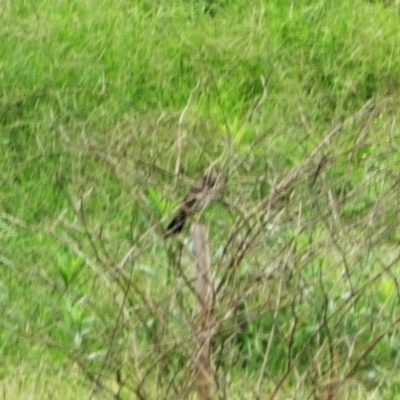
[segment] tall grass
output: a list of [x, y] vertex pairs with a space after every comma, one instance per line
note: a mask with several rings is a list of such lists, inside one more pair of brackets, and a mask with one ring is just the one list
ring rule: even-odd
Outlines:
[[[354, 0], [348, 2], [314, 1], [203, 2], [199, 1], [39, 1], [5, 2], [0, 17], [0, 149], [1, 153], [0, 230], [0, 303], [3, 317], [0, 323], [1, 387], [6, 398], [46, 397], [65, 398], [192, 398], [196, 360], [196, 319], [189, 229], [173, 239], [163, 239], [163, 231], [187, 192], [211, 164], [229, 175], [223, 199], [215, 202], [200, 218], [208, 224], [214, 285], [212, 358], [216, 398], [313, 398], [317, 399], [396, 398], [399, 388], [397, 375], [399, 231], [398, 118], [400, 59], [397, 3]], [[214, 12], [204, 12], [211, 3]]]

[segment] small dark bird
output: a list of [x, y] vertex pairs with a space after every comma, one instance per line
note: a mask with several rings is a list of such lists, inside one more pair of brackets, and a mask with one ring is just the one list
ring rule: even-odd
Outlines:
[[188, 217], [192, 216], [197, 212], [203, 211], [210, 203], [213, 200], [220, 194], [223, 189], [225, 182], [225, 178], [220, 175], [215, 176], [214, 171], [210, 169], [203, 178], [201, 184], [193, 186], [184, 199], [177, 214], [169, 224], [166, 230], [165, 237], [171, 236], [180, 233], [182, 230]]

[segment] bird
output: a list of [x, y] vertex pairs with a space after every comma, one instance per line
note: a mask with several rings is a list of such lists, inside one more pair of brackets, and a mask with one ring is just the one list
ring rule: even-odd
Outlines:
[[216, 174], [213, 169], [209, 169], [203, 177], [201, 183], [192, 186], [182, 202], [176, 215], [168, 225], [166, 229], [165, 237], [173, 236], [180, 233], [183, 229], [188, 218], [198, 212], [204, 211], [209, 204], [217, 197], [219, 196], [225, 186], [226, 178], [221, 174]]

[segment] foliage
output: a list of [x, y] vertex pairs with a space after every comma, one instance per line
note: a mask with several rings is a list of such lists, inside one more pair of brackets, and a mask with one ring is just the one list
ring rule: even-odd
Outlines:
[[196, 357], [197, 322], [189, 228], [178, 237], [164, 239], [164, 229], [191, 185], [212, 165], [229, 175], [224, 195], [199, 217], [208, 224], [214, 282], [212, 357], [217, 398], [320, 399], [395, 398], [399, 391], [398, 374], [399, 227], [398, 106], [400, 67], [398, 2], [357, 0], [345, 2], [321, 1], [165, 1], [39, 1], [5, 2], [0, 18], [0, 171], [0, 304], [3, 317], [0, 324], [1, 387], [7, 398], [46, 397], [62, 392], [63, 399], [95, 395], [105, 398], [191, 398]]

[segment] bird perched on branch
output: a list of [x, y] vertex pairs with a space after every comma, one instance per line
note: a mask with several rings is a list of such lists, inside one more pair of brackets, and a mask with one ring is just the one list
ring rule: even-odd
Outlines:
[[165, 237], [171, 236], [181, 232], [188, 218], [198, 212], [204, 211], [209, 204], [221, 194], [225, 185], [226, 177], [221, 174], [217, 174], [212, 168], [203, 176], [201, 183], [193, 186], [188, 193], [181, 204], [177, 214], [168, 225], [166, 230]]

